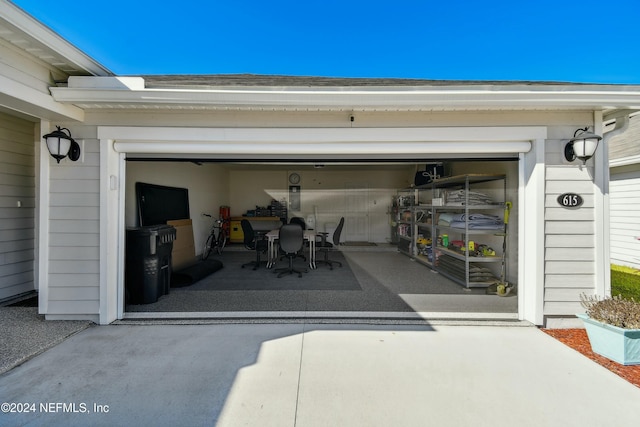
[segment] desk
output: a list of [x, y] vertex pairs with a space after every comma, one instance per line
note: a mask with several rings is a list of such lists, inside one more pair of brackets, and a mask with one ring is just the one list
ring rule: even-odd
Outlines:
[[230, 217], [230, 230], [229, 239], [231, 243], [243, 243], [244, 239], [244, 234], [241, 227], [241, 220], [245, 219], [250, 222], [254, 231], [262, 231], [266, 232], [279, 227], [282, 223], [279, 217]]
[[[265, 236], [268, 241], [268, 255], [267, 268], [270, 268], [274, 266], [278, 257], [278, 247], [275, 243], [279, 236], [279, 229], [275, 229], [268, 232]], [[309, 241], [309, 266], [312, 270], [316, 268], [315, 250], [315, 240], [316, 234], [315, 230], [304, 230], [304, 240]]]

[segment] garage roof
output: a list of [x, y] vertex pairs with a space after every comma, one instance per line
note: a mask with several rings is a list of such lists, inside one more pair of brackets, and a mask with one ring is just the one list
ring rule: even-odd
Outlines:
[[[529, 85], [541, 84], [540, 82], [524, 81], [480, 81], [446, 80], [415, 79], [403, 78], [354, 78], [332, 77], [273, 75], [241, 74], [218, 74], [214, 75], [143, 75], [147, 88], [157, 89], [166, 88], [190, 88], [241, 87], [373, 87], [414, 87], [425, 86], [482, 85], [488, 86]], [[548, 82], [544, 85], [565, 85], [568, 83], [558, 82]]]
[[59, 102], [73, 104], [84, 109], [194, 109], [324, 111], [474, 111], [497, 110], [562, 110], [603, 111], [605, 115], [614, 115], [621, 111], [640, 110], [640, 85], [617, 85], [529, 82], [440, 81], [404, 79], [375, 79], [280, 76], [263, 76], [242, 74], [238, 75], [114, 77], [70, 77], [67, 87], [51, 87], [53, 98]]
[[[630, 111], [640, 110], [640, 85], [626, 85], [579, 84], [563, 82], [496, 81], [452, 81], [384, 78], [348, 78], [238, 74], [234, 75], [195, 75], [147, 76], [136, 78], [143, 82], [141, 86], [129, 87], [104, 67], [18, 7], [11, 5], [0, 10], [0, 38], [51, 65], [61, 72], [54, 77], [60, 87], [52, 87], [51, 92], [55, 101], [88, 110], [93, 109], [183, 109], [330, 111], [465, 111], [502, 110], [562, 110], [603, 111], [605, 119]], [[91, 76], [86, 80], [72, 81], [76, 76]], [[101, 79], [101, 83], [90, 82]], [[117, 82], [112, 85], [103, 82]]]

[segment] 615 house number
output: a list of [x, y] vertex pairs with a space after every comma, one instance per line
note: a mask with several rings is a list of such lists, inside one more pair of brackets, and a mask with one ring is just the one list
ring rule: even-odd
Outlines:
[[573, 193], [565, 193], [558, 196], [557, 200], [560, 205], [564, 207], [578, 207], [583, 204], [583, 199], [580, 195]]

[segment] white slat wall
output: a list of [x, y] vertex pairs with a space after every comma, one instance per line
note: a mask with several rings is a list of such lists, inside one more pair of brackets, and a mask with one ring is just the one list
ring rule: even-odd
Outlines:
[[0, 301], [34, 289], [34, 267], [35, 185], [34, 123], [2, 113], [0, 113]]
[[611, 170], [610, 187], [610, 241], [611, 263], [640, 269], [640, 220], [640, 164], [621, 168], [615, 168]]
[[[59, 164], [50, 158], [50, 196], [49, 209], [50, 231], [49, 256], [49, 293], [47, 314], [76, 314], [93, 315], [99, 313], [99, 285], [100, 281], [99, 258], [100, 232], [99, 223], [99, 147], [96, 140], [78, 140], [82, 149], [82, 158], [75, 163], [65, 159]], [[78, 137], [74, 128], [74, 139]]]
[[[559, 165], [546, 167], [545, 218], [545, 273], [544, 316], [563, 315], [581, 312], [580, 293], [593, 294], [595, 287], [595, 227], [594, 186], [590, 171], [585, 167], [579, 168], [574, 165]], [[562, 208], [557, 201], [557, 197], [566, 192], [577, 193], [583, 197], [584, 201], [583, 205], [577, 208]]]

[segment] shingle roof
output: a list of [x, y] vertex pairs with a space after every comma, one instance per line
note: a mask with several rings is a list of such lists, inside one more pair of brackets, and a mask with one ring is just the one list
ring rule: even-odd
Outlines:
[[501, 86], [516, 85], [580, 85], [581, 83], [521, 81], [481, 81], [459, 80], [441, 80], [394, 78], [354, 78], [332, 77], [300, 76], [272, 75], [240, 74], [217, 74], [213, 75], [143, 75], [147, 88], [214, 87], [226, 86], [283, 87], [387, 87], [400, 86], [404, 87], [437, 86], [464, 86], [468, 85], [481, 86], [497, 85]]

